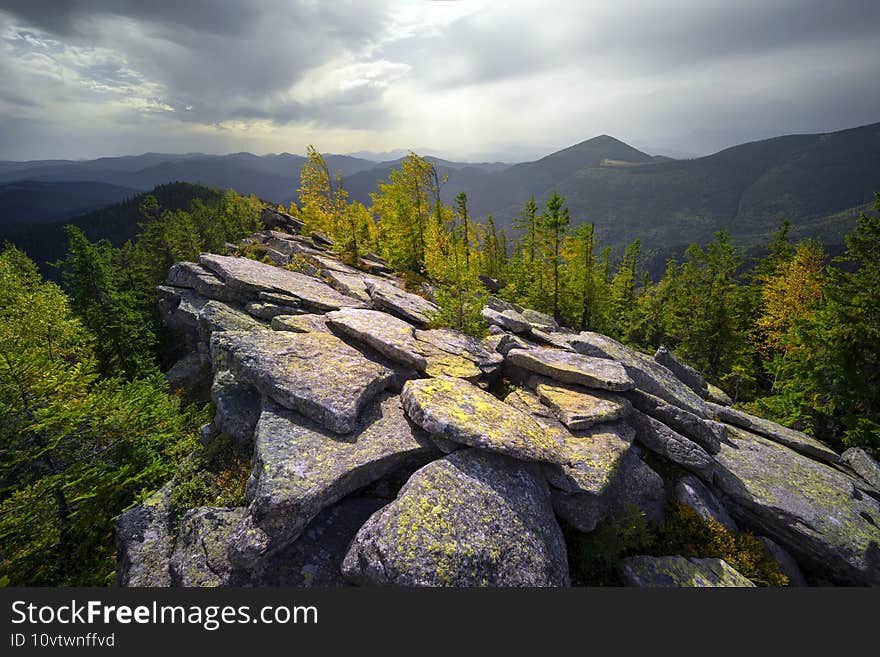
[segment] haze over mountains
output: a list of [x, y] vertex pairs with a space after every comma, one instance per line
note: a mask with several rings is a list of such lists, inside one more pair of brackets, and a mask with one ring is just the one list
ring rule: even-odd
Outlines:
[[[744, 144], [699, 159], [679, 160], [647, 154], [605, 134], [538, 159], [513, 165], [498, 163], [465, 163], [429, 158], [447, 179], [442, 192], [447, 203], [460, 191], [466, 192], [472, 216], [481, 218], [492, 212], [497, 225], [509, 229], [525, 201], [533, 195], [541, 205], [555, 187], [566, 199], [573, 223], [595, 222], [600, 243], [618, 250], [636, 238], [656, 257], [674, 254], [691, 242], [706, 243], [715, 231], [728, 227], [735, 241], [745, 246], [761, 241], [785, 219], [792, 221], [795, 237], [820, 237], [833, 249], [880, 189], [880, 123], [833, 133], [785, 136]], [[287, 204], [294, 199], [304, 156], [288, 154], [258, 156], [248, 153], [223, 155], [147, 153], [143, 155], [82, 161], [0, 162], [0, 226], [5, 234], [20, 234], [38, 222], [59, 222], [172, 181], [198, 183], [255, 195], [269, 202]], [[379, 162], [347, 155], [326, 155], [330, 170], [343, 172], [345, 186], [352, 198], [370, 206], [370, 194], [401, 160]]]

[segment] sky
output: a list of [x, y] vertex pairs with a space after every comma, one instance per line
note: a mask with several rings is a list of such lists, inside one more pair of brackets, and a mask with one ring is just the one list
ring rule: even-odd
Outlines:
[[79, 159], [150, 152], [303, 153], [310, 143], [325, 153], [380, 152], [403, 149], [468, 161], [524, 161], [606, 133], [655, 154], [706, 154], [730, 145], [783, 134], [832, 131], [880, 121], [880, 3], [876, 0], [572, 0], [321, 1], [259, 0], [0, 0], [0, 160]]

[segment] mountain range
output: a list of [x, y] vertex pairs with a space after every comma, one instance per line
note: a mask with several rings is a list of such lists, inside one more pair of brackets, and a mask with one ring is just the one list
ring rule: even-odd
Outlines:
[[[680, 159], [650, 155], [606, 134], [574, 145], [535, 161], [513, 164], [455, 162], [428, 157], [446, 178], [442, 196], [448, 203], [459, 191], [466, 191], [472, 216], [482, 218], [492, 212], [497, 225], [509, 229], [525, 201], [532, 195], [541, 205], [555, 189], [566, 198], [573, 223], [594, 222], [600, 243], [617, 251], [638, 237], [649, 255], [659, 262], [693, 242], [706, 243], [718, 229], [727, 228], [736, 242], [746, 247], [762, 243], [786, 218], [792, 223], [794, 237], [819, 237], [834, 251], [861, 211], [871, 206], [874, 191], [880, 191], [880, 122], [834, 133], [783, 136], [736, 146], [702, 158]], [[142, 155], [81, 161], [57, 160], [0, 163], [0, 231], [20, 233], [37, 223], [62, 221], [172, 181], [191, 182], [256, 195], [269, 202], [286, 204], [295, 199], [300, 169], [307, 158], [287, 153], [261, 156], [245, 153], [224, 155], [147, 153]], [[400, 162], [400, 158], [384, 162], [348, 155], [325, 155], [331, 172], [341, 171], [350, 197], [370, 205], [370, 195]]]

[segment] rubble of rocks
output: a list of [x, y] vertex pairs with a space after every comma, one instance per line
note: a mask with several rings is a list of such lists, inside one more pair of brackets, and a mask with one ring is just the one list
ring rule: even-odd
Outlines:
[[[171, 483], [119, 519], [117, 583], [126, 586], [309, 585], [500, 586], [569, 586], [567, 547], [559, 523], [586, 532], [633, 505], [655, 521], [663, 518], [669, 503], [677, 501], [731, 529], [746, 529], [758, 535], [795, 584], [880, 585], [880, 467], [861, 449], [839, 454], [806, 435], [729, 407], [723, 393], [665, 349], [652, 358], [597, 333], [567, 331], [546, 315], [490, 297], [483, 314], [491, 330], [482, 339], [431, 326], [435, 303], [406, 290], [375, 255], [353, 268], [334, 259], [327, 237], [301, 235], [302, 223], [288, 215], [267, 209], [262, 220], [268, 228], [251, 239], [272, 264], [230, 255], [201, 254], [198, 262], [175, 263], [159, 293], [162, 318], [188, 352], [167, 374], [173, 387], [215, 405], [215, 419], [201, 431], [205, 442], [223, 433], [254, 450], [245, 507], [191, 509], [171, 520]], [[751, 582], [721, 560], [646, 556], [629, 557], [618, 569], [621, 582], [635, 586], [751, 586]], [[672, 466], [659, 472], [645, 461], [648, 454]]]

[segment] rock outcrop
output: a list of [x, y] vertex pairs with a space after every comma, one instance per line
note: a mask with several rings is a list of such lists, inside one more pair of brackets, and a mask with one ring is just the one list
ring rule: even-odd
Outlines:
[[[194, 400], [213, 402], [214, 418], [202, 429], [202, 441], [252, 451], [245, 495], [228, 506], [177, 507], [188, 482], [174, 480], [121, 517], [116, 530], [119, 586], [204, 586], [235, 585], [568, 586], [571, 581], [566, 536], [594, 531], [599, 523], [636, 510], [650, 521], [662, 521], [671, 502], [681, 503], [735, 531], [753, 531], [793, 584], [880, 584], [880, 469], [866, 452], [851, 449], [842, 456], [807, 435], [732, 408], [730, 399], [666, 349], [651, 357], [598, 333], [569, 331], [547, 315], [486, 295], [487, 337], [477, 338], [432, 325], [438, 309], [433, 300], [407, 290], [377, 256], [367, 255], [357, 269], [334, 258], [332, 241], [319, 234], [301, 235], [302, 222], [269, 208], [262, 214], [266, 229], [246, 241], [265, 261], [202, 253], [197, 262], [175, 263], [158, 292], [160, 316], [187, 353], [166, 375], [173, 387]], [[619, 582], [635, 586], [749, 586], [753, 583], [719, 559], [640, 555], [619, 563]]]

